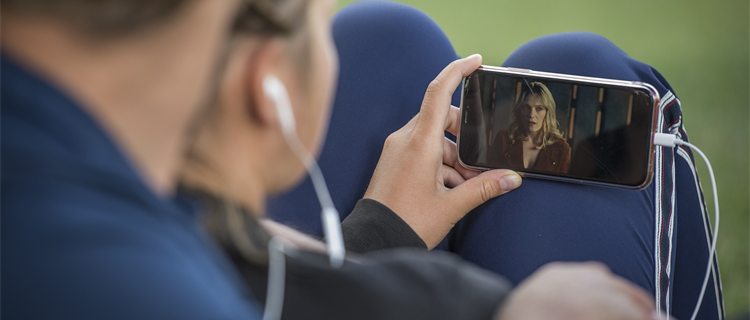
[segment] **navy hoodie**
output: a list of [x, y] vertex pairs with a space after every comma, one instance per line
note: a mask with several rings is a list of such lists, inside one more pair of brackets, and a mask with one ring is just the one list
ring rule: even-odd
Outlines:
[[259, 314], [237, 272], [224, 254], [204, 233], [195, 210], [187, 201], [161, 198], [148, 188], [109, 136], [77, 102], [49, 83], [3, 55], [1, 65], [1, 119], [2, 151], [1, 181], [2, 319], [256, 319]]

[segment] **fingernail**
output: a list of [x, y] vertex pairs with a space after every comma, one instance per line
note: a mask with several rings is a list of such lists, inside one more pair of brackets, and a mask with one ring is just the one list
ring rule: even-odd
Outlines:
[[518, 188], [521, 184], [521, 178], [518, 174], [514, 173], [510, 173], [512, 174], [507, 174], [501, 177], [499, 182], [501, 187], [503, 191], [509, 191]]

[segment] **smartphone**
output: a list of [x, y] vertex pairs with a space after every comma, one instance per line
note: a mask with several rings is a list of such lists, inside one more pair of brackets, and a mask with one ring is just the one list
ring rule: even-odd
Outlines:
[[483, 66], [462, 80], [461, 123], [457, 139], [458, 158], [462, 165], [468, 168], [484, 170], [502, 168], [524, 172], [526, 177], [540, 178], [560, 181], [634, 189], [644, 189], [652, 180], [655, 149], [653, 143], [660, 95], [653, 87], [645, 83], [542, 72], [512, 68]]

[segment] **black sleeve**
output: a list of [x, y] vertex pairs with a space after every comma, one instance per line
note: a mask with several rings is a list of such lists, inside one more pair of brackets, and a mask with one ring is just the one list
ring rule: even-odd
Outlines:
[[[282, 320], [314, 319], [339, 320], [357, 319], [363, 320], [490, 320], [497, 312], [512, 287], [505, 279], [462, 260], [458, 256], [445, 252], [433, 252], [411, 249], [395, 249], [351, 257], [337, 270], [331, 267], [327, 256], [316, 253], [296, 251], [286, 257], [286, 268], [285, 297], [282, 314]], [[256, 278], [250, 284], [255, 298], [265, 304], [267, 268], [242, 268], [245, 277]]]
[[411, 227], [394, 212], [384, 205], [372, 199], [360, 199], [351, 214], [342, 222], [342, 229], [344, 241], [347, 251], [363, 253], [387, 249], [410, 247], [427, 250], [427, 246]]

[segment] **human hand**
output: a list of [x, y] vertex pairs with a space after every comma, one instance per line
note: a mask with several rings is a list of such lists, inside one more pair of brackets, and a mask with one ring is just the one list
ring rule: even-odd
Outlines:
[[428, 87], [419, 113], [404, 126], [386, 139], [382, 153], [365, 196], [386, 205], [403, 219], [417, 233], [430, 249], [438, 245], [451, 229], [466, 213], [490, 199], [517, 188], [521, 183], [521, 178], [516, 172], [509, 170], [493, 170], [482, 173], [462, 167], [458, 161], [455, 143], [445, 138], [445, 130], [456, 135], [460, 124], [460, 113], [458, 108], [451, 106], [451, 96], [464, 77], [470, 74], [481, 65], [482, 58], [477, 54], [464, 59], [456, 60], [446, 67]]
[[656, 314], [651, 296], [644, 291], [625, 280], [612, 274], [605, 265], [593, 262], [585, 263], [551, 263], [544, 266], [523, 282], [513, 291], [499, 311], [498, 320], [545, 320], [549, 319], [564, 320], [570, 319], [581, 320], [598, 319], [619, 320], [637, 320], [674, 319], [660, 316]]

